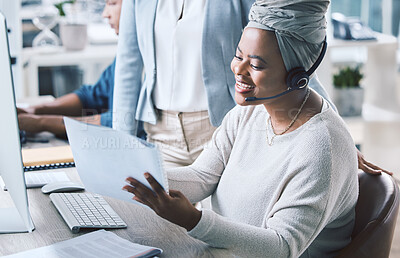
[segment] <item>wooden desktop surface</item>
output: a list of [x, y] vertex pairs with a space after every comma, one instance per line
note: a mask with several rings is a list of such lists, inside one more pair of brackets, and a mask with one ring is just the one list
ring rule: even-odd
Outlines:
[[[104, 197], [119, 215], [129, 226], [125, 229], [114, 229], [109, 231], [113, 232], [119, 236], [132, 242], [161, 248], [165, 252], [159, 257], [232, 257], [227, 250], [208, 247], [205, 243], [188, 236], [186, 230], [171, 223], [159, 217], [151, 210], [147, 208], [111, 198]], [[65, 240], [93, 231], [83, 229], [77, 234], [72, 233], [52, 203], [48, 195], [41, 192], [40, 188], [27, 189], [30, 211], [36, 229], [32, 233], [0, 234], [0, 256], [7, 255], [52, 244]], [[0, 190], [0, 207], [10, 207], [11, 201], [9, 194]], [[65, 171], [72, 181], [80, 180], [74, 167], [66, 169], [58, 169]]]

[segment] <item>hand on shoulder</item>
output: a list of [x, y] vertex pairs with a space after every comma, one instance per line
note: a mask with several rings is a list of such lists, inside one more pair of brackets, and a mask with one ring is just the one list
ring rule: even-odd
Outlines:
[[357, 149], [358, 167], [360, 169], [366, 173], [374, 175], [380, 175], [382, 172], [388, 174], [392, 176], [393, 174], [394, 173], [381, 168], [378, 166], [365, 160], [365, 159], [362, 153]]

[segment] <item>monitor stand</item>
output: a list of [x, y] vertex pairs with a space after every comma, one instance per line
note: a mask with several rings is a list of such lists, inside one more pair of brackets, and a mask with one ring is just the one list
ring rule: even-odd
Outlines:
[[27, 228], [16, 207], [13, 208], [0, 208], [0, 234], [3, 233], [19, 233], [32, 232], [34, 228], [32, 220], [31, 223], [31, 228]]

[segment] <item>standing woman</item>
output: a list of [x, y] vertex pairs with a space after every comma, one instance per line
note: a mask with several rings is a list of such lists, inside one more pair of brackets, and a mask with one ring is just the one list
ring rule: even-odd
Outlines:
[[[350, 242], [354, 221], [358, 189], [356, 153], [352, 139], [343, 121], [327, 102], [307, 85], [306, 75], [302, 75], [296, 80], [289, 80], [292, 70], [301, 67], [306, 71], [319, 62], [318, 58], [324, 47], [326, 22], [324, 15], [329, 4], [329, 0], [260, 0], [255, 3], [250, 13], [251, 21], [244, 31], [231, 64], [236, 81], [235, 90], [235, 100], [239, 105], [230, 111], [214, 134], [211, 142], [191, 166], [168, 170], [170, 190], [167, 194], [149, 173], [144, 174], [153, 189], [151, 190], [133, 178], [126, 178], [131, 183], [123, 188], [134, 194], [134, 199], [147, 205], [162, 217], [187, 229], [190, 235], [214, 247], [230, 249], [233, 253], [245, 257], [332, 257]], [[190, 204], [212, 195], [212, 210], [204, 209], [199, 211]], [[287, 91], [289, 87], [293, 91], [275, 98], [270, 98]]]

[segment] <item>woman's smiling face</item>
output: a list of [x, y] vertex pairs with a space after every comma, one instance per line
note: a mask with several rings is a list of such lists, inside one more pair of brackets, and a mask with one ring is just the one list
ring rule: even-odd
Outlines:
[[239, 105], [258, 104], [266, 103], [268, 101], [256, 101], [246, 102], [244, 98], [251, 97], [258, 97], [256, 98], [269, 97], [278, 94], [286, 90], [287, 87], [285, 81], [287, 72], [284, 64], [274, 32], [255, 28], [246, 28], [243, 33], [237, 48], [236, 53], [231, 63], [231, 69], [235, 75], [236, 82], [235, 87], [235, 100]]

